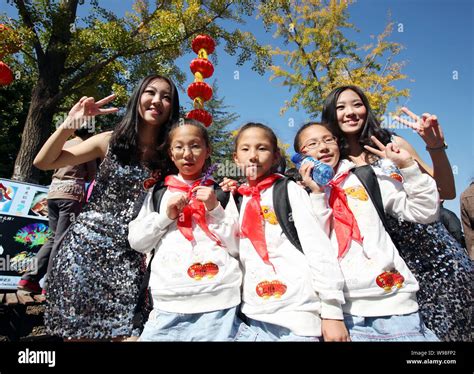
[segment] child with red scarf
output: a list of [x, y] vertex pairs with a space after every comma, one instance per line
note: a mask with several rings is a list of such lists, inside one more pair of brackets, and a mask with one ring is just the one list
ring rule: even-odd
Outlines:
[[295, 138], [294, 148], [296, 152], [308, 155], [333, 167], [337, 173], [325, 189], [311, 179], [312, 164], [306, 163], [301, 166], [300, 170], [305, 186], [310, 189], [313, 210], [331, 234], [332, 243], [338, 250], [338, 259], [345, 279], [344, 294], [346, 302], [343, 306], [345, 322], [352, 341], [438, 341], [437, 337], [426, 327], [420, 317], [416, 295], [419, 288], [418, 283], [399, 254], [384, 226], [383, 220], [384, 212], [398, 218], [421, 223], [429, 223], [437, 219], [439, 197], [435, 181], [428, 175], [422, 173], [410, 154], [392, 142], [385, 146], [374, 137], [372, 139], [379, 149], [368, 146], [364, 147], [380, 159], [376, 166], [368, 166], [379, 186], [383, 212], [378, 212], [376, 203], [359, 179], [355, 163], [346, 159], [340, 160], [340, 151], [337, 139], [327, 126], [319, 123], [309, 123], [300, 128]]
[[137, 218], [130, 223], [128, 239], [132, 248], [143, 253], [149, 253], [154, 249], [155, 253], [151, 263], [150, 287], [153, 301], [153, 309], [140, 337], [139, 341], [213, 341], [250, 340], [251, 332], [237, 316], [237, 309], [241, 301], [240, 291], [242, 276], [238, 261], [238, 213], [234, 199], [229, 198], [225, 210], [216, 197], [213, 180], [207, 175], [203, 177], [203, 172], [210, 157], [211, 147], [206, 129], [198, 121], [186, 119], [184, 123], [176, 123], [170, 130], [167, 145], [167, 151], [177, 170], [176, 175], [168, 175], [165, 179], [166, 190], [158, 207], [154, 206], [152, 189], [148, 194]]
[[328, 236], [311, 210], [311, 204], [308, 194], [294, 182], [289, 182], [287, 186], [288, 198], [292, 213], [288, 220], [294, 223], [301, 246], [301, 251], [296, 248], [285, 234], [277, 217], [273, 196], [275, 183], [282, 175], [274, 173], [281, 157], [274, 132], [268, 127], [259, 123], [248, 123], [241, 128], [235, 139], [234, 161], [245, 174], [247, 182], [239, 187], [238, 192], [243, 196], [240, 212], [240, 224], [241, 234], [239, 251], [244, 273], [242, 304], [242, 311], [247, 317], [247, 323], [257, 334], [256, 341], [319, 341], [323, 335], [325, 341], [348, 341], [349, 335], [344, 325], [341, 305], [344, 301], [342, 288], [344, 280]]

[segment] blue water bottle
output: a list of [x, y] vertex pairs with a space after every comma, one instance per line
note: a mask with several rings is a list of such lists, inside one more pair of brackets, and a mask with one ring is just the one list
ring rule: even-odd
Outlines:
[[291, 160], [296, 166], [299, 169], [304, 162], [310, 162], [314, 164], [312, 171], [312, 178], [319, 186], [324, 186], [332, 179], [334, 175], [334, 171], [332, 167], [310, 156], [303, 155], [299, 153], [295, 153], [291, 158]]

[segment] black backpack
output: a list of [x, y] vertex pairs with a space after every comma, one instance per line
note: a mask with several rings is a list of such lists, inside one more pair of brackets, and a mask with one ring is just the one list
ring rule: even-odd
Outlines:
[[[292, 210], [288, 194], [288, 183], [293, 180], [290, 178], [285, 177], [276, 180], [273, 186], [273, 206], [279, 223], [283, 231], [289, 240], [299, 251], [303, 252], [296, 228], [292, 219]], [[242, 197], [239, 193], [234, 196], [237, 207], [240, 212]]]
[[381, 195], [380, 188], [377, 178], [373, 169], [370, 165], [365, 165], [354, 168], [352, 171], [357, 177], [361, 183], [364, 187], [370, 197], [379, 216], [387, 232], [389, 233], [388, 225], [384, 209]]

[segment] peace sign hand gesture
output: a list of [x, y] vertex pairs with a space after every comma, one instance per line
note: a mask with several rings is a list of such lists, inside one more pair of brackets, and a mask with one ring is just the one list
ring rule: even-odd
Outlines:
[[444, 136], [436, 115], [432, 115], [429, 113], [423, 113], [421, 118], [412, 112], [406, 107], [402, 107], [400, 110], [416, 122], [412, 122], [398, 116], [394, 116], [395, 120], [413, 129], [421, 136], [423, 140], [426, 144], [428, 148], [436, 149], [444, 147], [445, 141]]
[[379, 149], [377, 149], [367, 145], [364, 146], [365, 149], [378, 156], [381, 158], [386, 158], [392, 160], [398, 168], [402, 169], [413, 165], [414, 161], [410, 153], [402, 148], [398, 147], [398, 145], [394, 143], [388, 143], [385, 147], [375, 136], [371, 136], [371, 140], [376, 144]]
[[112, 94], [96, 102], [94, 98], [85, 96], [80, 99], [70, 110], [68, 116], [68, 127], [76, 129], [81, 127], [84, 122], [85, 121], [89, 120], [97, 115], [100, 115], [118, 112], [118, 108], [114, 108], [116, 107], [102, 109], [102, 107], [115, 99], [116, 95]]

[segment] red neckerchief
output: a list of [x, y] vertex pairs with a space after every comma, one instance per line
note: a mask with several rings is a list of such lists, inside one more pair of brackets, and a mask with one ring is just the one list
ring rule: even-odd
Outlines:
[[[177, 221], [178, 228], [185, 238], [191, 242], [195, 239], [194, 238], [192, 227], [193, 218], [198, 226], [203, 230], [208, 237], [217, 243], [217, 245], [222, 246], [222, 243], [216, 235], [210, 231], [206, 219], [206, 209], [203, 202], [196, 199], [192, 191], [194, 187], [201, 185], [201, 179], [199, 179], [190, 186], [186, 183], [173, 176], [167, 176], [165, 179], [165, 184], [171, 192], [180, 191], [188, 194], [189, 202], [183, 209]], [[202, 185], [207, 186], [211, 186], [215, 183], [209, 179]]]
[[281, 175], [273, 174], [261, 181], [255, 186], [251, 187], [247, 185], [241, 185], [238, 189], [239, 193], [244, 196], [251, 196], [251, 199], [247, 202], [241, 226], [241, 232], [243, 237], [247, 237], [251, 242], [257, 252], [264, 262], [265, 263], [273, 267], [273, 265], [269, 260], [264, 228], [264, 220], [261, 208], [260, 201], [261, 200], [260, 191], [264, 190], [272, 186], [277, 179], [281, 178]]
[[363, 238], [361, 235], [357, 222], [347, 203], [347, 198], [344, 191], [340, 186], [350, 172], [350, 169], [329, 182], [329, 184], [332, 188], [329, 200], [329, 204], [333, 212], [333, 216], [334, 228], [338, 243], [338, 259], [342, 258], [346, 253], [350, 247], [352, 240], [362, 242]]

